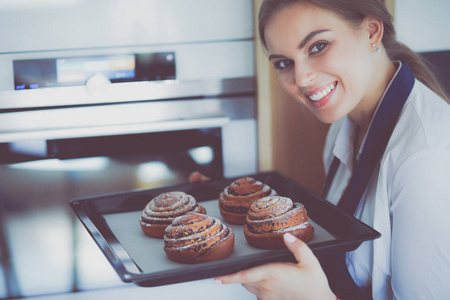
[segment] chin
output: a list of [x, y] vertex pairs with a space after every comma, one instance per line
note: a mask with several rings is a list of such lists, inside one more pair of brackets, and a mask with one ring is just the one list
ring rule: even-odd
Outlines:
[[335, 122], [341, 119], [344, 116], [333, 114], [314, 114], [317, 119], [322, 123], [326, 124], [330, 124]]

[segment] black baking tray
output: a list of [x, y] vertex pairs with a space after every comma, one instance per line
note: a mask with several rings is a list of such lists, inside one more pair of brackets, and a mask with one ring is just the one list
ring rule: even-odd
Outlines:
[[[164, 192], [171, 191], [183, 191], [195, 197], [198, 202], [214, 207], [220, 193], [224, 188], [237, 178], [230, 178], [193, 184], [191, 183], [144, 190], [137, 190], [86, 198], [71, 200], [70, 205], [91, 236], [100, 248], [119, 276], [125, 282], [131, 282], [144, 287], [156, 286], [209, 278], [231, 273], [269, 262], [294, 262], [295, 258], [287, 249], [267, 250], [257, 249], [248, 245], [242, 237], [240, 242], [237, 237], [234, 253], [227, 258], [222, 260], [198, 264], [181, 264], [172, 262], [164, 256], [162, 239], [149, 238], [142, 233], [139, 223], [140, 212], [151, 199]], [[318, 241], [314, 239], [307, 243], [314, 253], [319, 256], [355, 250], [362, 242], [379, 238], [380, 233], [353, 217], [338, 210], [336, 206], [319, 197], [281, 173], [274, 171], [248, 175], [272, 187], [279, 195], [288, 197], [295, 201], [303, 203], [307, 210], [308, 216], [315, 226], [317, 235], [324, 234]], [[242, 236], [240, 225], [234, 225], [235, 237]]]

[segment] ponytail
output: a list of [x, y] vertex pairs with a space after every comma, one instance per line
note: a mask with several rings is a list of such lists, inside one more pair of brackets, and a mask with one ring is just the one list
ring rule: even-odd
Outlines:
[[391, 61], [397, 60], [408, 64], [416, 78], [420, 81], [442, 98], [448, 103], [450, 103], [449, 98], [446, 94], [443, 89], [440, 85], [435, 75], [431, 70], [426, 63], [418, 54], [413, 51], [407, 46], [401, 43], [396, 39], [395, 35], [395, 31], [391, 30], [385, 31], [383, 38], [383, 44], [389, 57]]

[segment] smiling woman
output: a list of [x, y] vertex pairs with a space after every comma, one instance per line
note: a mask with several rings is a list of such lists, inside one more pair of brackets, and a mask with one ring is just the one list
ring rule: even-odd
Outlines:
[[[393, 7], [392, 1], [370, 1], [348, 0], [339, 1], [327, 0], [308, 0], [304, 1], [292, 0], [282, 1], [262, 1], [265, 3], [261, 7], [258, 20], [259, 24], [259, 32], [262, 45], [267, 49], [267, 38], [264, 33], [267, 24], [271, 19], [274, 13], [282, 11], [293, 4], [300, 3], [306, 4], [318, 8], [323, 8], [335, 12], [337, 17], [347, 21], [347, 25], [356, 28], [360, 26], [365, 16], [376, 16], [381, 21], [383, 26], [382, 43], [385, 48], [389, 58], [395, 60], [407, 61], [417, 78], [428, 86], [436, 93], [446, 99], [441, 87], [437, 83], [434, 75], [417, 55], [406, 46], [397, 41], [395, 33], [395, 29], [392, 22], [392, 17], [382, 2], [387, 2], [386, 5]], [[321, 29], [317, 32], [311, 32], [304, 40], [305, 43], [318, 33], [321, 33]], [[375, 51], [382, 44], [375, 44]], [[303, 48], [304, 44], [300, 44], [301, 48]]]
[[[284, 243], [297, 259], [297, 264], [269, 264], [215, 279], [223, 283], [241, 283], [260, 299], [441, 299], [450, 293], [450, 288], [443, 283], [450, 281], [450, 239], [447, 233], [450, 229], [450, 223], [441, 211], [450, 209], [450, 187], [446, 182], [450, 175], [450, 137], [447, 132], [450, 125], [450, 107], [447, 99], [430, 71], [415, 53], [397, 41], [389, 13], [381, 0], [265, 0], [260, 7], [259, 28], [261, 41], [276, 72], [281, 86], [290, 96], [308, 110], [321, 122], [331, 124], [326, 140], [323, 156], [329, 190], [324, 197], [343, 211], [356, 217], [383, 234], [380, 239], [364, 243], [354, 251], [318, 260], [304, 243], [290, 235], [285, 235]], [[432, 268], [433, 275], [424, 277], [421, 270]], [[418, 215], [423, 216], [420, 227], [415, 225]]]

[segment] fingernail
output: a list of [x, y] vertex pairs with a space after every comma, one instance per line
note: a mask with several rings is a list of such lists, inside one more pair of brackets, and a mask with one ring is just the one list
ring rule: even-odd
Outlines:
[[293, 235], [289, 233], [285, 233], [284, 236], [283, 235], [285, 241], [289, 243], [292, 243], [296, 241], [296, 239]]
[[222, 284], [222, 281], [218, 279], [214, 279], [213, 282], [213, 283], [218, 284]]

